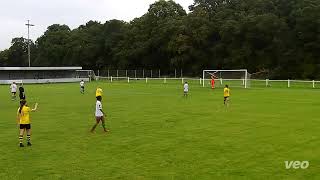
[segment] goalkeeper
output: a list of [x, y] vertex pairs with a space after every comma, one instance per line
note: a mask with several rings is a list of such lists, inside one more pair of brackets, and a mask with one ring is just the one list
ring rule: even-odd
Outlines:
[[213, 74], [210, 73], [211, 77], [211, 88], [214, 89], [215, 87], [215, 79], [217, 79], [217, 77]]

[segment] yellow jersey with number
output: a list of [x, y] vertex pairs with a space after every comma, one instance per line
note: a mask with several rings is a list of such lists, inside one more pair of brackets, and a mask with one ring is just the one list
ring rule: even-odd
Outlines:
[[18, 113], [19, 121], [20, 124], [29, 124], [31, 123], [30, 119], [30, 115], [29, 115], [31, 111], [30, 107], [24, 106], [23, 106], [20, 114], [20, 111], [19, 113], [20, 108], [18, 108], [18, 112], [16, 113]]
[[102, 96], [103, 91], [102, 90], [101, 88], [97, 88], [96, 91], [96, 97], [101, 96]]
[[230, 89], [228, 88], [224, 88], [224, 97], [229, 97], [230, 95]]

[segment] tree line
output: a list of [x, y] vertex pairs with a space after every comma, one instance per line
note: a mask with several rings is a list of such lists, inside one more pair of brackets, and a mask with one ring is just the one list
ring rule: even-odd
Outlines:
[[[129, 22], [118, 20], [111, 20], [103, 23], [92, 21], [71, 30], [67, 25], [55, 24], [48, 27], [45, 33], [34, 42], [31, 42], [31, 57], [33, 66], [81, 66], [86, 69], [159, 69], [163, 72], [172, 71], [182, 68], [185, 74], [194, 75], [200, 75], [203, 69], [234, 69], [245, 68], [252, 73], [265, 75], [271, 78], [288, 79], [320, 79], [320, 0], [195, 0], [189, 7], [188, 13], [178, 4], [171, 0], [159, 0], [152, 4], [144, 15]], [[27, 66], [27, 40], [22, 37], [13, 39], [10, 48], [0, 52], [0, 66]]]

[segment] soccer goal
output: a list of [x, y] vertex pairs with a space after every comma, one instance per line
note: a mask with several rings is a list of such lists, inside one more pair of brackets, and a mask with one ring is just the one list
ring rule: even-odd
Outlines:
[[232, 87], [242, 87], [246, 88], [250, 87], [250, 75], [246, 69], [240, 69], [238, 70], [203, 70], [202, 85], [203, 87], [210, 86], [211, 86], [211, 78], [213, 77], [215, 80], [215, 87], [222, 87], [227, 84], [228, 85]]
[[97, 80], [97, 76], [96, 78], [95, 74], [93, 70], [77, 70], [76, 73], [76, 77], [79, 78], [89, 78], [89, 81], [96, 80]]

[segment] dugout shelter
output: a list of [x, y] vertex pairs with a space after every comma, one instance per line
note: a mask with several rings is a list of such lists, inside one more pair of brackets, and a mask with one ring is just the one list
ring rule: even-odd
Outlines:
[[78, 82], [82, 80], [86, 81], [90, 81], [92, 76], [92, 71], [88, 70], [82, 70], [82, 67], [0, 67], [0, 84], [11, 84], [12, 82], [21, 83], [35, 83], [33, 84], [40, 83], [57, 83], [74, 82]]

